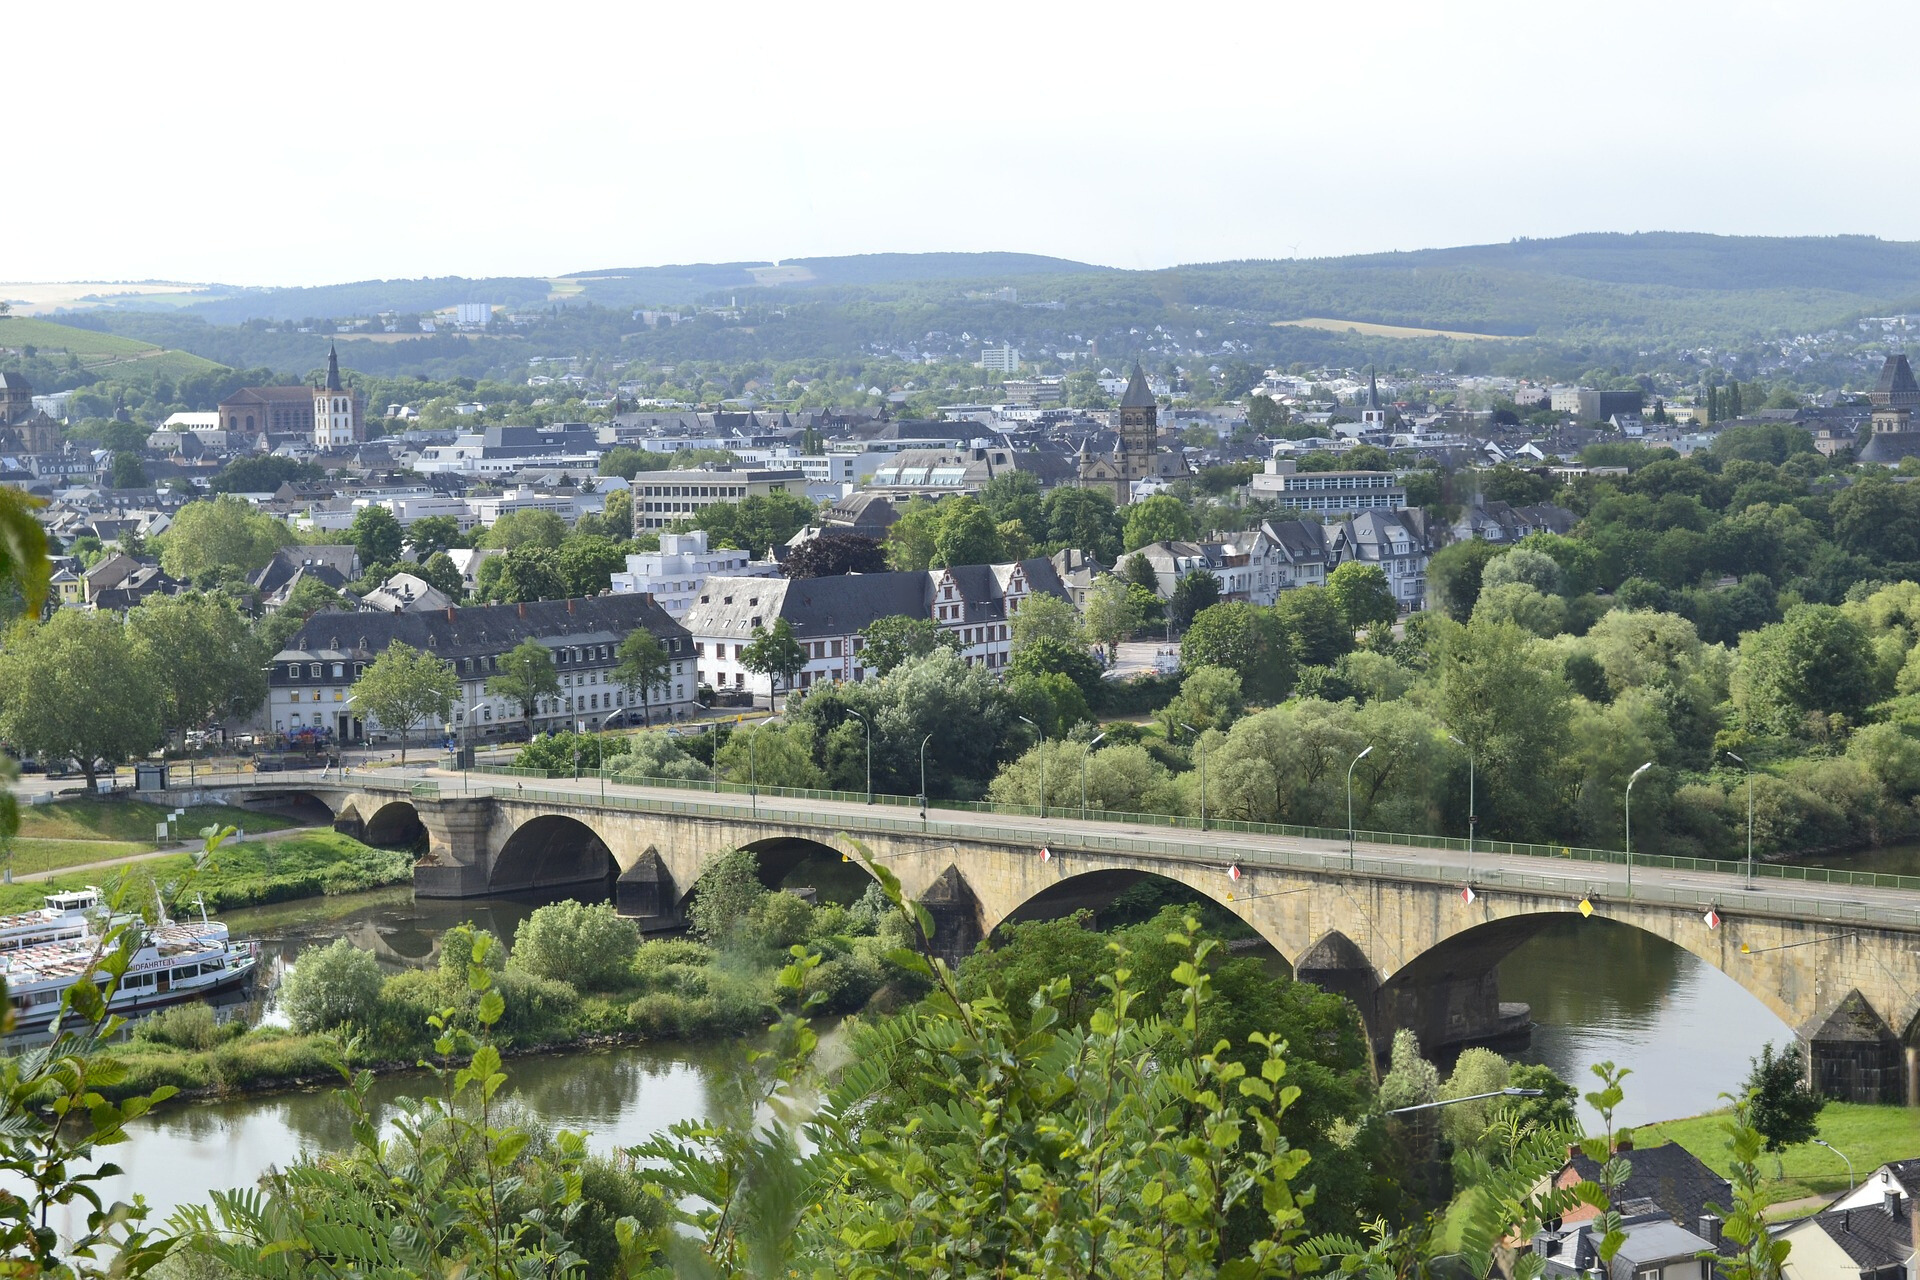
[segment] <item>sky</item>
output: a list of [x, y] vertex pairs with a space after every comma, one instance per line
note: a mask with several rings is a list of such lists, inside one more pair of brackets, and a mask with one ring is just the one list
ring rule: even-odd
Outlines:
[[175, 279], [269, 286], [444, 275], [557, 275], [604, 268], [898, 251], [1008, 250], [1138, 269], [1235, 258], [1316, 257], [1597, 231], [1676, 230], [1779, 235], [1855, 233], [1920, 240], [1920, 178], [1896, 89], [1920, 42], [1920, 4], [1696, 0], [1460, 0], [1146, 4], [816, 3], [381, 3], [151, 5], [17, 4], [8, 17], [11, 197], [0, 212], [0, 281]]

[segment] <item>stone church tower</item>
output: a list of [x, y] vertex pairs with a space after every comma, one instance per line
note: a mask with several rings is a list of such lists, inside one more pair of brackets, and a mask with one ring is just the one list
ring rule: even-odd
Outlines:
[[1079, 457], [1079, 487], [1108, 489], [1119, 506], [1131, 503], [1133, 482], [1157, 476], [1186, 474], [1185, 459], [1161, 454], [1158, 448], [1158, 407], [1140, 364], [1136, 363], [1117, 412], [1117, 437], [1111, 454], [1091, 455], [1083, 445]]
[[357, 393], [349, 392], [342, 384], [336, 350], [330, 343], [326, 378], [323, 386], [313, 390], [313, 444], [320, 450], [348, 446], [364, 440], [363, 408]]

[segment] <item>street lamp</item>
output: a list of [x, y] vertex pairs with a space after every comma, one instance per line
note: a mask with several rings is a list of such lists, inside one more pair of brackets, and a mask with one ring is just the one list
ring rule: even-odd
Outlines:
[[1402, 1114], [1452, 1105], [1469, 1101], [1480, 1100], [1497, 1097], [1537, 1097], [1544, 1096], [1545, 1090], [1536, 1088], [1509, 1087], [1499, 1090], [1454, 1098], [1390, 1109], [1386, 1114]]
[[759, 731], [777, 720], [779, 716], [770, 716], [747, 731], [750, 771], [750, 806], [753, 817], [757, 818], [757, 770], [755, 744]]
[[1627, 897], [1631, 898], [1631, 794], [1634, 783], [1654, 764], [1650, 760], [1636, 769], [1630, 778], [1625, 791], [1625, 844]]
[[573, 751], [574, 763], [574, 780], [578, 781], [580, 769], [580, 756], [581, 742], [586, 732], [584, 719], [576, 719], [576, 738]]
[[1726, 756], [1741, 764], [1746, 777], [1747, 801], [1747, 864], [1746, 887], [1750, 892], [1754, 887], [1754, 817], [1752, 773], [1749, 765], [1743, 758], [1731, 751], [1725, 751]]
[[872, 754], [871, 723], [867, 716], [857, 711], [849, 709], [847, 714], [861, 721], [866, 737], [866, 803], [871, 805], [873, 801], [872, 774]]
[[1449, 733], [1448, 739], [1468, 751], [1469, 760], [1469, 856], [1475, 852], [1475, 841], [1477, 822], [1474, 773], [1475, 766], [1474, 755], [1470, 746], [1459, 738]]
[[1199, 731], [1189, 724], [1181, 722], [1183, 728], [1187, 729], [1193, 735], [1198, 751], [1201, 783], [1200, 802], [1200, 813], [1201, 829], [1204, 833], [1207, 829], [1207, 792], [1206, 755], [1203, 738]]
[[1103, 731], [1088, 742], [1086, 752], [1082, 757], [1081, 778], [1081, 810], [1083, 824], [1086, 819], [1087, 809], [1087, 764], [1095, 746], [1106, 736], [1107, 732]]
[[[604, 804], [606, 796], [606, 779], [607, 767], [605, 757], [603, 752], [597, 771], [600, 779], [601, 800]], [[604, 717], [599, 728], [598, 732], [604, 734], [614, 719], [624, 717], [626, 710], [620, 709]]]
[[1373, 745], [1369, 744], [1358, 754], [1350, 764], [1347, 779], [1349, 854], [1349, 871], [1355, 870], [1355, 837], [1353, 813], [1353, 791], [1352, 782], [1354, 770], [1359, 762], [1372, 752]]
[[1040, 752], [1039, 757], [1040, 785], [1039, 800], [1040, 816], [1044, 818], [1046, 814], [1045, 759], [1044, 752], [1045, 735], [1043, 729], [1031, 718], [1022, 715], [1017, 718], [1034, 728], [1039, 738]]
[[1815, 1138], [1811, 1141], [1816, 1145], [1824, 1147], [1838, 1155], [1845, 1162], [1849, 1172], [1849, 1194], [1854, 1191], [1856, 1184], [1853, 1166], [1849, 1157], [1843, 1152], [1826, 1140]]
[[919, 749], [920, 775], [921, 779], [920, 794], [920, 814], [924, 823], [927, 818], [926, 748], [934, 735], [930, 733], [924, 737]]

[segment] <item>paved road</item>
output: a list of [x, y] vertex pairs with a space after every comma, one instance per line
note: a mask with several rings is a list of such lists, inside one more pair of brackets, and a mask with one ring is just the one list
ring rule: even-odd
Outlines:
[[[1862, 907], [1872, 910], [1875, 922], [1920, 930], [1920, 891], [1760, 878], [1754, 891], [1746, 890], [1738, 863], [1725, 872], [1660, 869], [1635, 865], [1629, 878], [1625, 865], [1376, 844], [1362, 840], [1354, 848], [1354, 866], [1359, 873], [1566, 894], [1570, 908], [1583, 897], [1651, 899], [1799, 915], [1859, 916]], [[1240, 853], [1302, 852], [1336, 862], [1348, 853], [1344, 842], [1232, 832], [1207, 832], [1114, 822], [1021, 817], [935, 808], [929, 812], [932, 822], [977, 829], [982, 836], [1007, 839], [1010, 831], [1037, 833], [1071, 848], [1077, 838], [1120, 837], [1189, 845], [1197, 857], [1219, 859], [1223, 868]], [[917, 809], [826, 800], [761, 797], [759, 809], [821, 817], [917, 819]], [[751, 798], [743, 794], [608, 784], [604, 794], [730, 807], [747, 816], [753, 806]], [[514, 789], [512, 779], [428, 768], [407, 774], [439, 782], [443, 794], [458, 794], [461, 787]], [[603, 790], [599, 780], [526, 782], [526, 789], [577, 794], [584, 803], [596, 802]]]

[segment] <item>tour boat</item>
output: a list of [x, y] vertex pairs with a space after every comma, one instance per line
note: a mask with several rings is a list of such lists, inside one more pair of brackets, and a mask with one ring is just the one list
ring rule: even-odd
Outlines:
[[[200, 922], [173, 922], [162, 916], [162, 923], [147, 930], [108, 1007], [112, 1014], [128, 1016], [230, 990], [251, 980], [258, 962], [258, 943], [230, 941], [226, 924], [209, 920], [202, 904]], [[0, 970], [14, 1014], [14, 1036], [45, 1031], [61, 1008], [63, 996], [100, 957], [99, 937], [91, 932], [78, 939], [65, 938], [0, 953]]]
[[79, 940], [94, 935], [94, 921], [90, 913], [101, 905], [102, 895], [99, 889], [89, 886], [82, 889], [45, 895], [43, 908], [16, 914], [0, 916], [0, 953], [47, 943]]

